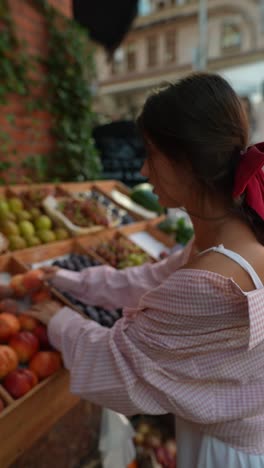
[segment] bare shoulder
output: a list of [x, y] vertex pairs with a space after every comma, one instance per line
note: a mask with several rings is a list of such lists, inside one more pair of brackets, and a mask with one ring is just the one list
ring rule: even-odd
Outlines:
[[[255, 288], [249, 274], [239, 263], [217, 251], [210, 251], [203, 254], [195, 256], [184, 268], [191, 269], [203, 270], [215, 273], [228, 278], [232, 278], [244, 291], [250, 291]], [[264, 284], [264, 247], [258, 244], [256, 245], [242, 246], [234, 248], [228, 247], [234, 252], [235, 252], [245, 259], [254, 269]]]

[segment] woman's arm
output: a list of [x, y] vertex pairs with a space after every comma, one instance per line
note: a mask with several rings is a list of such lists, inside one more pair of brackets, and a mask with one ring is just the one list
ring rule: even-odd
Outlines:
[[172, 273], [185, 264], [188, 260], [192, 247], [193, 241], [190, 241], [186, 248], [155, 264], [146, 264], [139, 267], [126, 268], [125, 270], [117, 270], [109, 266], [101, 266], [88, 268], [79, 273], [66, 270], [59, 270], [52, 280], [52, 285], [62, 290], [71, 294], [82, 302], [92, 305], [98, 305], [107, 309], [120, 308], [127, 306], [134, 307], [138, 304], [139, 299], [143, 294], [157, 286]]

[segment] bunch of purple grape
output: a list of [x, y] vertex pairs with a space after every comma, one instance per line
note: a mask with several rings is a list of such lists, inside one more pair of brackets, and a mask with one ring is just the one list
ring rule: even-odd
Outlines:
[[[113, 310], [109, 311], [101, 307], [95, 306], [89, 306], [83, 303], [77, 299], [72, 295], [66, 292], [60, 291], [68, 301], [75, 306], [91, 319], [95, 321], [101, 325], [106, 327], [111, 328], [118, 319], [122, 317], [122, 309]], [[79, 272], [86, 268], [100, 265], [100, 262], [87, 255], [83, 255], [79, 254], [71, 253], [67, 258], [55, 260], [52, 265], [65, 269]]]

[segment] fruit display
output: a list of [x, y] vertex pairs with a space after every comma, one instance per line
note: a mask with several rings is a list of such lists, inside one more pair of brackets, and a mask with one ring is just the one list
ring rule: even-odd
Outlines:
[[[26, 394], [42, 380], [57, 372], [62, 366], [60, 354], [52, 348], [49, 342], [46, 327], [36, 319], [27, 314], [27, 309], [33, 301], [34, 295], [48, 288], [43, 285], [43, 272], [37, 269], [21, 273], [11, 276], [9, 284], [7, 287], [12, 297], [4, 298], [0, 300], [0, 383], [14, 400]], [[45, 293], [44, 300], [51, 297]]]
[[[83, 303], [70, 294], [66, 292], [61, 291], [66, 300], [90, 318], [90, 319], [95, 321], [101, 325], [111, 328], [114, 324], [122, 315], [122, 311], [121, 309], [109, 311], [101, 307], [93, 306], [89, 306]], [[96, 266], [100, 265], [100, 262], [90, 256], [72, 253], [66, 258], [58, 259], [51, 263], [55, 266], [73, 271], [81, 271], [85, 268]]]
[[194, 231], [190, 223], [186, 219], [185, 217], [181, 217], [175, 220], [168, 217], [156, 226], [163, 232], [172, 236], [178, 244], [186, 245], [191, 238], [193, 237]]
[[117, 205], [109, 198], [95, 189], [90, 190], [92, 191], [86, 192], [81, 192], [77, 194], [78, 198], [85, 199], [90, 199], [95, 200], [103, 206], [104, 206], [108, 213], [111, 218], [118, 218], [120, 225], [126, 225], [135, 222], [135, 220], [128, 212], [121, 208]]
[[118, 269], [122, 269], [128, 267], [138, 266], [148, 262], [152, 261], [151, 257], [143, 250], [129, 239], [119, 233], [115, 233], [114, 238], [100, 242], [97, 246], [93, 247], [94, 252], [112, 266]]
[[132, 418], [132, 423], [135, 429], [135, 433], [134, 442], [136, 447], [138, 463], [139, 467], [153, 466], [152, 460], [154, 462], [154, 466], [158, 466], [161, 468], [176, 468], [176, 456], [177, 452], [174, 429], [174, 421], [170, 414], [165, 416], [158, 416], [154, 417], [148, 416], [143, 416]]
[[53, 222], [38, 206], [32, 207], [26, 206], [23, 202], [23, 197], [13, 196], [9, 198], [0, 196], [0, 231], [8, 241], [8, 248], [13, 251], [14, 250], [37, 246], [43, 243], [48, 243], [67, 238], [70, 237], [66, 229], [56, 227]]

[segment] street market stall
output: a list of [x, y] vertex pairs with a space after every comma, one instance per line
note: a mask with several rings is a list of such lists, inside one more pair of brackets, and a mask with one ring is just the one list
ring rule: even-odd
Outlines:
[[[176, 242], [156, 227], [163, 218], [153, 214], [145, 219], [140, 209], [133, 210], [134, 203], [127, 209], [111, 197], [111, 192], [115, 188], [129, 198], [129, 189], [115, 181], [102, 181], [104, 182], [52, 185], [17, 186], [0, 189], [0, 231], [8, 241], [0, 258], [0, 282], [15, 282], [14, 277], [22, 277], [29, 272], [38, 272], [42, 265], [55, 265], [75, 271], [102, 264], [108, 264], [120, 269], [149, 262], [155, 262], [167, 255]], [[0, 397], [2, 404], [0, 415], [0, 435], [1, 439], [0, 462], [1, 468], [7, 467], [31, 447], [38, 438], [42, 436], [65, 414], [79, 403], [79, 399], [69, 393], [69, 376], [65, 369], [60, 368], [51, 375], [44, 376], [23, 394], [12, 390], [12, 386], [6, 384], [7, 372], [0, 375]], [[70, 306], [89, 319], [95, 320], [103, 326], [110, 327], [123, 315], [121, 310], [107, 311], [94, 304], [93, 307], [83, 304], [60, 290], [50, 289], [47, 294], [52, 294], [63, 303]], [[30, 359], [23, 359], [9, 370], [22, 372], [32, 368]], [[13, 301], [26, 309], [32, 302], [26, 302], [28, 291], [16, 296]], [[54, 214], [45, 201], [51, 197], [55, 200], [62, 215]], [[19, 332], [34, 333], [34, 327], [24, 325]], [[10, 344], [9, 338], [2, 337], [0, 348]], [[91, 223], [82, 230], [74, 228], [79, 225], [84, 225], [88, 218]], [[43, 296], [37, 296], [36, 302], [45, 301], [45, 291]], [[33, 245], [33, 237], [43, 242]], [[0, 314], [12, 312], [3, 307]], [[143, 449], [145, 444], [141, 440], [138, 445]], [[148, 440], [147, 450], [152, 449]], [[62, 198], [64, 213], [60, 205]], [[33, 301], [33, 293], [28, 300]], [[47, 232], [54, 234], [47, 237]], [[140, 426], [138, 419], [136, 426]], [[40, 351], [45, 352], [40, 346]]]

